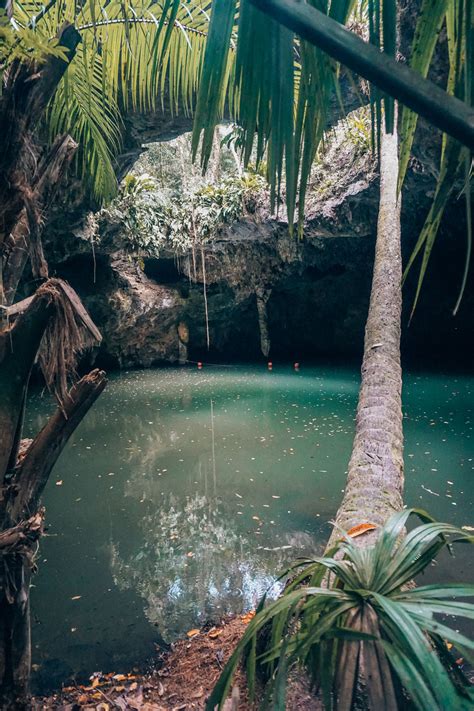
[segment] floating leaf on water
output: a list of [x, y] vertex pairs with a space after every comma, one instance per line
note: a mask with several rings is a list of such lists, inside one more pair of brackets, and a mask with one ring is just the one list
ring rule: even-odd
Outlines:
[[362, 523], [353, 527], [347, 531], [347, 535], [353, 538], [357, 537], [369, 531], [374, 530], [378, 527], [372, 523]]
[[62, 486], [63, 482], [63, 480], [59, 480], [55, 482], [56, 486]]

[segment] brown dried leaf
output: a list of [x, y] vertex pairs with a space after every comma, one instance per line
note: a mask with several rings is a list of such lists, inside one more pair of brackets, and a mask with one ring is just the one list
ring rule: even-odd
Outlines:
[[222, 634], [223, 630], [215, 627], [213, 627], [208, 633], [208, 637], [212, 639], [216, 639], [217, 638]]
[[188, 638], [192, 638], [201, 633], [199, 629], [191, 629], [186, 633]]
[[362, 523], [353, 527], [347, 531], [347, 535], [353, 538], [357, 537], [369, 531], [377, 529], [377, 525], [372, 523]]

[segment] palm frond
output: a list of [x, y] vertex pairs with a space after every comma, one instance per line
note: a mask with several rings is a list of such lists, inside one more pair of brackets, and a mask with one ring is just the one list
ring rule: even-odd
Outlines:
[[[448, 0], [423, 0], [415, 31], [409, 63], [411, 67], [425, 77], [427, 76], [441, 29], [445, 20]], [[400, 137], [399, 178], [399, 190], [403, 185], [412, 149], [414, 137], [418, 121], [417, 114], [403, 106], [401, 114], [399, 133]]]
[[[363, 669], [371, 708], [386, 708], [392, 711], [405, 707], [405, 698], [399, 693], [402, 687], [417, 709], [425, 711], [438, 707], [466, 711], [472, 703], [472, 693], [459, 669], [453, 678], [454, 660], [446, 646], [439, 652], [440, 639], [450, 640], [468, 659], [473, 655], [474, 643], [439, 619], [435, 615], [474, 618], [474, 604], [455, 599], [474, 596], [474, 585], [431, 585], [412, 590], [404, 587], [412, 575], [422, 572], [444, 546], [457, 541], [474, 542], [467, 533], [453, 526], [436, 522], [424, 510], [410, 509], [393, 516], [382, 530], [375, 545], [361, 550], [348, 537], [341, 540], [336, 558], [327, 557], [307, 562], [295, 580], [289, 584], [280, 599], [267, 605], [262, 603], [222, 674], [207, 704], [207, 709], [222, 708], [240, 660], [248, 653], [247, 668], [254, 686], [257, 665], [266, 669], [267, 687], [265, 695], [265, 709], [283, 709], [288, 671], [296, 663], [306, 669], [316, 689], [320, 689], [326, 709], [350, 711], [356, 698], [359, 677]], [[424, 522], [401, 540], [400, 535], [411, 515], [416, 515]], [[267, 627], [265, 649], [257, 656], [257, 635]], [[319, 583], [318, 587], [305, 587], [301, 584], [316, 577]], [[302, 567], [298, 563], [291, 572]], [[328, 587], [321, 586], [324, 580]]]
[[[447, 91], [463, 100], [472, 107], [472, 88], [473, 77], [472, 60], [472, 48], [474, 32], [474, 14], [471, 0], [454, 0], [447, 2], [436, 0], [436, 2], [425, 2], [418, 20], [411, 60], [412, 66], [424, 76], [428, 73], [440, 29], [445, 21], [448, 40], [449, 72], [447, 83]], [[445, 209], [459, 180], [463, 166], [465, 167], [465, 183], [467, 246], [463, 278], [459, 296], [453, 314], [457, 313], [466, 286], [471, 257], [472, 233], [472, 216], [470, 182], [471, 154], [452, 138], [445, 135], [443, 140], [440, 169], [433, 201], [419, 237], [405, 270], [404, 280], [422, 249], [423, 253], [411, 315], [413, 317], [419, 298], [431, 255]], [[401, 144], [399, 188], [405, 177], [417, 123], [417, 117], [405, 108], [402, 115], [401, 126]]]
[[80, 141], [80, 173], [91, 185], [96, 198], [107, 200], [116, 193], [116, 185], [114, 160], [120, 150], [122, 129], [121, 114], [125, 111], [145, 112], [156, 109], [166, 96], [171, 112], [192, 111], [202, 66], [211, 3], [201, 4], [198, 0], [182, 3], [177, 0], [122, 2], [115, 0], [104, 4], [89, 0], [79, 5], [71, 0], [60, 3], [50, 3], [46, 12], [40, 2], [30, 1], [15, 4], [15, 21], [19, 28], [34, 27], [35, 37], [47, 44], [65, 19], [74, 23], [82, 35], [84, 49], [76, 54], [55, 97], [49, 113], [51, 133], [58, 131], [67, 132]]
[[108, 86], [103, 84], [107, 81], [106, 68], [103, 56], [99, 55], [89, 43], [83, 41], [77, 59], [72, 62], [64, 79], [60, 84], [48, 111], [49, 130], [52, 138], [61, 133], [69, 133], [79, 145], [78, 160], [80, 173], [89, 184], [94, 195], [99, 199], [109, 199], [115, 195], [117, 183], [114, 162], [121, 146], [121, 131], [122, 127], [120, 111]]

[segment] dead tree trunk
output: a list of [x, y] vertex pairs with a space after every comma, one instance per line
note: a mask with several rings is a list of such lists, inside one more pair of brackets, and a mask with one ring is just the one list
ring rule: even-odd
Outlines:
[[[64, 369], [68, 369], [73, 352], [89, 342], [82, 331], [91, 339], [99, 336], [73, 289], [59, 280], [50, 280], [40, 287], [33, 297], [11, 308], [7, 313], [15, 321], [0, 333], [0, 391], [3, 395], [0, 401], [0, 476], [3, 483], [0, 495], [0, 518], [1, 522], [0, 545], [0, 705], [2, 709], [28, 709], [28, 687], [31, 663], [29, 604], [30, 579], [39, 539], [42, 533], [44, 513], [40, 506], [40, 497], [53, 467], [67, 441], [106, 385], [105, 373], [96, 370], [82, 378], [69, 392], [64, 392], [64, 373], [53, 373], [48, 362], [53, 350], [61, 350], [65, 354]], [[61, 404], [43, 429], [31, 443], [20, 440], [29, 375], [39, 352], [46, 371], [52, 378], [50, 385], [56, 388]], [[43, 352], [45, 335], [51, 348]], [[69, 356], [67, 344], [60, 339], [65, 333], [69, 343]], [[58, 369], [53, 359], [53, 368]]]
[[[105, 386], [105, 373], [96, 370], [83, 378], [68, 391], [68, 376], [73, 372], [77, 354], [101, 337], [74, 291], [65, 282], [55, 279], [44, 282], [33, 296], [17, 304], [12, 304], [27, 258], [31, 260], [33, 275], [46, 280], [48, 271], [41, 244], [42, 219], [53, 198], [57, 186], [76, 149], [74, 141], [68, 137], [59, 137], [44, 158], [39, 161], [32, 134], [75, 52], [80, 36], [73, 26], [65, 24], [59, 33], [60, 44], [66, 48], [67, 61], [54, 56], [39, 65], [16, 62], [8, 70], [0, 101], [0, 132], [3, 149], [0, 155], [0, 708], [5, 709], [27, 709], [31, 660], [29, 597], [30, 580], [39, 539], [43, 531], [44, 512], [40, 506], [40, 498], [53, 466], [69, 438]], [[32, 442], [22, 440], [23, 419], [30, 375], [35, 361], [39, 362], [49, 388], [56, 394], [59, 404], [58, 410]]]
[[43, 252], [41, 241], [41, 234], [44, 223], [44, 217], [54, 200], [58, 188], [77, 149], [77, 145], [71, 137], [67, 135], [58, 137], [40, 163], [31, 184], [30, 204], [36, 206], [33, 215], [24, 207], [10, 235], [5, 239], [3, 254], [3, 279], [4, 297], [6, 305], [12, 304], [27, 261], [31, 258], [33, 277], [44, 279], [48, 277], [48, 268]]
[[58, 35], [59, 42], [66, 50], [67, 61], [57, 57], [49, 57], [39, 68], [33, 64], [15, 62], [8, 70], [0, 101], [0, 135], [2, 139], [2, 150], [0, 154], [0, 250], [17, 223], [21, 212], [28, 204], [31, 198], [31, 179], [35, 173], [35, 152], [32, 148], [34, 144], [30, 135], [42, 118], [47, 105], [54, 94], [59, 83], [75, 53], [80, 37], [79, 33], [72, 25], [65, 23]]

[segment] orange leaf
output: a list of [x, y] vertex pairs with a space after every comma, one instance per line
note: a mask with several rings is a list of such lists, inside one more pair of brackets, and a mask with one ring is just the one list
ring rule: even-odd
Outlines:
[[370, 523], [363, 523], [353, 527], [347, 531], [347, 535], [353, 538], [357, 537], [369, 531], [377, 529], [377, 525]]
[[246, 624], [250, 624], [248, 623], [252, 620], [256, 613], [254, 612], [256, 611], [250, 611], [241, 616], [241, 620]]
[[208, 637], [212, 639], [215, 639], [221, 635], [223, 631], [222, 629], [212, 628], [208, 633]]
[[188, 638], [192, 638], [201, 633], [199, 629], [192, 629], [187, 632], [187, 636]]

